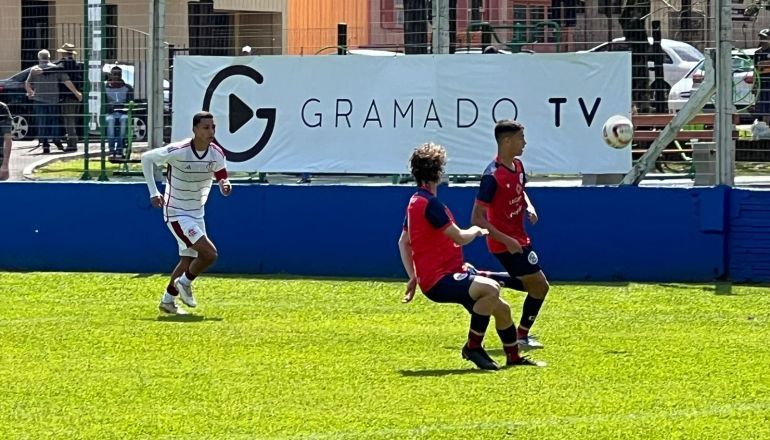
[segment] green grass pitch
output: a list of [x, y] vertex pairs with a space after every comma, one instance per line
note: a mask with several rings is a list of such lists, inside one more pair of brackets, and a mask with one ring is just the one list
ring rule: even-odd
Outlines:
[[[160, 318], [156, 306], [167, 279], [159, 275], [32, 273], [0, 273], [0, 438], [292, 439], [297, 438], [336, 439], [770, 439], [770, 290], [759, 287], [716, 288], [712, 285], [606, 285], [556, 284], [551, 291], [534, 330], [547, 347], [531, 355], [550, 364], [546, 369], [519, 368], [480, 373], [459, 356], [469, 320], [460, 306], [434, 304], [419, 295], [413, 304], [400, 304], [403, 282], [382, 282], [203, 276], [196, 283], [199, 306], [187, 319]], [[499, 341], [491, 325], [484, 344], [495, 359], [503, 360]], [[523, 294], [504, 291], [518, 318]]]

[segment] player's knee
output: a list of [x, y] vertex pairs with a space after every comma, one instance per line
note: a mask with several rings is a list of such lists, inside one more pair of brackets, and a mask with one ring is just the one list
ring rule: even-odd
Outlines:
[[199, 252], [199, 258], [201, 257], [205, 260], [210, 263], [214, 263], [218, 258], [218, 253], [217, 249], [212, 247], [201, 252]]
[[501, 299], [497, 302], [496, 309], [496, 316], [501, 315], [505, 316], [511, 314], [511, 309], [509, 304]]
[[547, 280], [543, 280], [534, 284], [528, 293], [534, 297], [540, 299], [544, 298], [548, 293], [550, 289], [550, 285]]

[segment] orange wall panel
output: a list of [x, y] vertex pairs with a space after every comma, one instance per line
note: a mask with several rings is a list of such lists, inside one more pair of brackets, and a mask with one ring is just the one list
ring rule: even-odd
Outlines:
[[[337, 46], [337, 23], [346, 22], [348, 26], [348, 46], [353, 47], [366, 46], [369, 42], [369, 18], [370, 0], [289, 0], [288, 8], [287, 33], [287, 48], [286, 53], [310, 55], [314, 54], [322, 48], [329, 46]], [[334, 53], [333, 49], [329, 49], [323, 53]]]

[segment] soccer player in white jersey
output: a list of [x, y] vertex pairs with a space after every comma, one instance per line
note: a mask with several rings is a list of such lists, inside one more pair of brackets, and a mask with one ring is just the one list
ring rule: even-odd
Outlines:
[[[180, 260], [171, 275], [169, 283], [159, 305], [159, 311], [170, 314], [180, 313], [174, 301], [178, 295], [184, 304], [193, 308], [197, 306], [192, 287], [193, 280], [213, 264], [218, 256], [217, 249], [205, 233], [204, 209], [212, 184], [212, 177], [217, 180], [222, 196], [230, 195], [232, 188], [227, 176], [225, 155], [221, 148], [214, 143], [215, 129], [214, 116], [208, 112], [198, 112], [193, 117], [193, 138], [147, 152], [142, 155], [143, 172], [150, 192], [151, 202], [154, 207], [163, 208], [165, 222], [178, 242]], [[153, 165], [166, 168], [165, 194], [161, 195], [157, 188], [153, 174]]]

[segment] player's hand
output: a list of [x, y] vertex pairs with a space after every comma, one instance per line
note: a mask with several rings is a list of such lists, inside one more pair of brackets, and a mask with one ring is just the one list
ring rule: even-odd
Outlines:
[[83, 96], [80, 92], [76, 92], [75, 94], [76, 98], [79, 102], [82, 102]]
[[518, 241], [510, 237], [505, 241], [505, 245], [509, 253], [513, 254], [522, 253], [523, 253], [523, 249], [522, 247], [518, 242]]
[[417, 282], [416, 278], [411, 278], [408, 282], [406, 288], [405, 294], [401, 301], [403, 303], [408, 303], [412, 301], [414, 297], [416, 292]]
[[539, 218], [537, 214], [534, 210], [529, 210], [527, 211], [528, 215], [528, 218], [531, 224], [534, 225], [538, 222]]
[[469, 231], [476, 237], [486, 236], [490, 233], [487, 229], [481, 228], [477, 226], [470, 226]]
[[151, 202], [152, 206], [156, 208], [160, 208], [164, 206], [164, 197], [163, 195], [159, 195], [157, 196], [151, 197]]
[[230, 195], [232, 190], [232, 186], [229, 180], [227, 179], [223, 179], [219, 181], [219, 186], [221, 194], [226, 197]]

